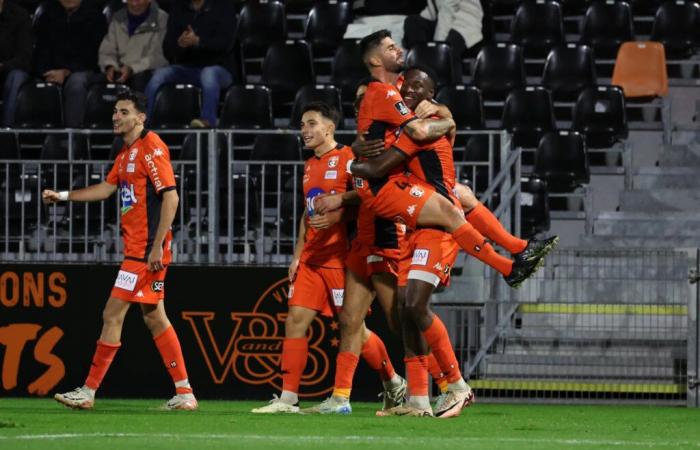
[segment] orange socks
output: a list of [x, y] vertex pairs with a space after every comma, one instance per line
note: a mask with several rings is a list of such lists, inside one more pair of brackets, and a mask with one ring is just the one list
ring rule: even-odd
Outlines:
[[155, 344], [172, 379], [175, 385], [177, 394], [183, 394], [192, 393], [192, 389], [190, 386], [180, 344], [175, 329], [171, 326], [162, 333], [154, 338]]
[[512, 270], [512, 260], [499, 255], [480, 233], [468, 222], [466, 223], [453, 232], [453, 237], [461, 248], [471, 255], [492, 267], [503, 275], [509, 275]]
[[446, 378], [442, 372], [438, 363], [433, 353], [427, 354], [428, 362], [428, 369], [430, 374], [434, 381], [438, 386], [441, 393], [447, 392], [448, 387], [448, 383]]
[[423, 335], [431, 349], [434, 356], [446, 378], [448, 383], [453, 383], [462, 379], [461, 372], [447, 331], [443, 323], [437, 315], [435, 315], [431, 324], [423, 333]]
[[336, 371], [333, 396], [349, 399], [353, 381], [354, 374], [360, 358], [352, 352], [339, 352], [336, 361]]
[[285, 338], [283, 342], [281, 368], [283, 376], [283, 391], [298, 393], [300, 382], [308, 357], [308, 346], [307, 337], [302, 338]]
[[404, 358], [408, 385], [408, 392], [410, 397], [428, 397], [428, 360], [427, 356], [416, 356]]
[[383, 382], [391, 380], [395, 376], [395, 371], [388, 354], [384, 343], [376, 334], [370, 331], [368, 340], [363, 344], [361, 351], [361, 356], [371, 368], [379, 373], [380, 377]]
[[516, 237], [508, 232], [490, 210], [481, 203], [477, 203], [479, 204], [466, 215], [466, 219], [482, 234], [512, 254], [516, 254], [522, 252], [527, 246], [527, 241]]
[[117, 352], [121, 345], [120, 343], [114, 344], [109, 344], [98, 340], [97, 343], [97, 347], [92, 360], [92, 364], [90, 368], [89, 373], [84, 385], [93, 390], [97, 390], [99, 387], [111, 364]]

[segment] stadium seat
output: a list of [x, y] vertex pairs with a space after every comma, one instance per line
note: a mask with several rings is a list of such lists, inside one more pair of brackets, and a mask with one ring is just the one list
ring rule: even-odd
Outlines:
[[50, 83], [38, 82], [29, 82], [24, 84], [18, 93], [14, 119], [14, 126], [18, 128], [59, 128], [63, 127], [63, 111], [61, 90], [59, 86]]
[[549, 54], [545, 62], [542, 84], [551, 91], [554, 100], [573, 101], [577, 98], [580, 91], [585, 88], [596, 85], [596, 77], [594, 56], [590, 47], [584, 45], [569, 44], [565, 46], [554, 48]]
[[261, 161], [268, 161], [272, 160], [283, 161], [302, 161], [301, 150], [301, 146], [299, 138], [296, 134], [261, 134], [256, 137], [254, 147], [251, 153], [250, 160]]
[[360, 81], [368, 77], [369, 73], [362, 60], [359, 48], [359, 40], [344, 40], [339, 46], [335, 54], [332, 67], [331, 83], [341, 88], [344, 101], [353, 102], [357, 85]]
[[[16, 159], [20, 157], [19, 149], [19, 145], [16, 133], [0, 133], [0, 159]], [[0, 174], [4, 168], [0, 164]]]
[[562, 10], [564, 16], [579, 15], [584, 13], [589, 6], [593, 0], [559, 0]]
[[267, 48], [275, 42], [281, 41], [286, 38], [287, 28], [284, 2], [276, 0], [250, 0], [245, 3], [240, 13], [237, 28], [237, 39], [241, 47], [242, 59], [253, 56], [260, 57], [264, 55]]
[[516, 89], [509, 94], [505, 102], [502, 119], [502, 126], [513, 134], [512, 147], [524, 147], [533, 148], [537, 146], [543, 133], [556, 129], [550, 92], [542, 87], [527, 87], [523, 89]]
[[[480, 135], [472, 135], [467, 142], [462, 160], [465, 162], [475, 162], [488, 163], [490, 150], [489, 145], [490, 136], [482, 134]], [[472, 171], [470, 167], [460, 173], [460, 180], [468, 180], [473, 191], [478, 194], [483, 192], [488, 188], [489, 182], [489, 172], [487, 164], [482, 166], [478, 166]], [[497, 171], [497, 165], [498, 161], [494, 158], [494, 176]], [[500, 154], [497, 150], [494, 155], [495, 158]]]
[[114, 106], [119, 93], [130, 91], [126, 85], [108, 83], [108, 84], [100, 83], [91, 85], [88, 91], [85, 109], [85, 114], [82, 127], [94, 129], [112, 129], [112, 118]]
[[258, 85], [233, 85], [227, 92], [224, 101], [218, 126], [219, 128], [238, 129], [268, 129], [273, 127], [272, 102], [270, 90], [266, 86]]
[[540, 141], [535, 156], [535, 162], [533, 173], [547, 182], [547, 186], [550, 192], [571, 192], [581, 185], [589, 182], [590, 176], [589, 162], [583, 136], [575, 131], [561, 130], [546, 133]]
[[437, 93], [436, 100], [440, 103], [445, 104], [451, 111], [456, 124], [459, 129], [480, 129], [484, 128], [484, 114], [480, 90], [472, 86], [457, 85], [444, 87]]
[[474, 69], [473, 82], [480, 90], [485, 99], [496, 99], [503, 100], [508, 93], [514, 89], [524, 87], [526, 83], [525, 66], [521, 47], [515, 44], [497, 43], [484, 45], [477, 57]]
[[280, 106], [286, 102], [291, 102], [299, 86], [314, 84], [314, 73], [310, 46], [303, 40], [297, 41], [289, 40], [272, 44], [268, 50], [263, 64], [262, 83], [268, 86], [272, 91], [273, 107], [276, 116], [280, 116]]
[[659, 6], [669, 0], [631, 0], [630, 3], [634, 16], [651, 16], [655, 15], [656, 11], [658, 10]]
[[626, 98], [652, 97], [665, 96], [668, 92], [668, 81], [664, 48], [662, 44], [657, 42], [626, 42], [621, 46], [617, 56], [611, 84], [621, 86]]
[[305, 23], [304, 35], [304, 39], [311, 44], [315, 56], [332, 56], [340, 43], [343, 39], [347, 26], [352, 20], [352, 5], [350, 1], [346, 0], [319, 0], [314, 5], [309, 14]]
[[680, 1], [668, 1], [662, 4], [657, 10], [652, 29], [651, 41], [661, 42], [664, 46], [666, 57], [673, 59], [684, 59], [692, 55], [700, 42], [700, 7], [699, 3], [679, 0]]
[[515, 13], [520, 2], [520, 0], [490, 0], [483, 6], [488, 6], [492, 15], [511, 15]]
[[628, 132], [624, 96], [622, 90], [616, 86], [600, 86], [585, 89], [581, 92], [574, 107], [572, 128], [583, 134], [586, 139], [586, 143], [589, 148], [608, 148], [620, 140], [627, 138]]
[[335, 107], [341, 116], [340, 121], [337, 127], [342, 129], [343, 121], [343, 114], [341, 100], [341, 94], [339, 89], [332, 85], [308, 85], [300, 88], [296, 94], [290, 117], [289, 127], [293, 129], [299, 129], [302, 115], [302, 111], [305, 105], [313, 101], [321, 101], [331, 106]]
[[189, 128], [189, 125], [192, 120], [201, 116], [201, 89], [192, 85], [186, 84], [165, 84], [157, 92], [152, 115], [150, 119], [150, 127], [163, 129], [170, 128]]
[[559, 3], [551, 0], [523, 1], [518, 8], [511, 24], [511, 41], [522, 46], [527, 57], [544, 57], [554, 47], [564, 42], [563, 19]]
[[405, 60], [408, 67], [415, 65], [430, 67], [435, 73], [437, 77], [436, 81], [438, 86], [443, 86], [452, 85], [462, 81], [461, 67], [457, 68], [453, 66], [452, 48], [448, 44], [441, 42], [425, 42], [427, 43], [418, 44], [409, 50]]
[[539, 233], [546, 231], [550, 229], [550, 217], [547, 185], [545, 181], [539, 178], [533, 177], [522, 179], [521, 186], [521, 238], [528, 239]]
[[624, 42], [633, 41], [634, 37], [632, 15], [629, 4], [623, 1], [607, 0], [593, 2], [586, 12], [583, 21], [580, 39], [580, 43], [585, 44], [593, 48], [597, 58], [603, 58], [612, 59], [616, 57], [619, 46]]

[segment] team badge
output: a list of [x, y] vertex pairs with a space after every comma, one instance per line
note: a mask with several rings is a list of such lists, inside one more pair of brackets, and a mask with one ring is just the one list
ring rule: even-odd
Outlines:
[[415, 185], [411, 187], [410, 192], [409, 190], [410, 195], [416, 198], [421, 198], [424, 194], [424, 190], [420, 187]]
[[129, 155], [129, 161], [134, 161], [136, 158], [138, 151], [138, 149], [132, 149]]
[[328, 161], [328, 166], [329, 168], [333, 168], [337, 166], [338, 164], [338, 156], [332, 156]]

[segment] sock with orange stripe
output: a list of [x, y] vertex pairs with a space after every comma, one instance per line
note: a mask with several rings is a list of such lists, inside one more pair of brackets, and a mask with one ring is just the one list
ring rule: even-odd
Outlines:
[[356, 369], [360, 358], [352, 352], [339, 352], [336, 359], [336, 371], [333, 396], [349, 399], [350, 397], [354, 375]]
[[283, 344], [281, 362], [281, 366], [283, 381], [283, 390], [281, 396], [281, 400], [286, 403], [294, 405], [298, 402], [298, 395], [299, 387], [302, 375], [305, 368], [308, 356], [308, 342], [306, 337], [301, 338], [285, 338]]
[[455, 240], [461, 248], [471, 255], [495, 269], [503, 275], [509, 275], [512, 270], [512, 260], [499, 255], [480, 233], [468, 222], [456, 229], [452, 235]]
[[192, 389], [189, 383], [185, 364], [180, 344], [174, 328], [170, 326], [162, 333], [154, 338], [154, 342], [175, 385], [177, 394], [185, 394], [192, 393]]
[[509, 233], [503, 226], [493, 213], [485, 206], [480, 202], [466, 215], [466, 219], [482, 234], [512, 254], [516, 254], [522, 252], [527, 246], [527, 241], [519, 238]]
[[428, 356], [428, 369], [434, 382], [438, 385], [441, 393], [447, 392], [448, 388], [448, 383], [446, 378], [442, 372], [438, 363], [432, 351]]
[[369, 337], [362, 347], [361, 352], [362, 357], [372, 369], [379, 373], [381, 379], [385, 389], [391, 389], [398, 383], [400, 383], [400, 379], [397, 375], [390, 359], [384, 343], [376, 334], [370, 331]]
[[450, 384], [459, 382], [462, 378], [461, 372], [447, 331], [443, 323], [437, 315], [434, 315], [431, 325], [425, 330], [422, 333], [442, 371]]
[[428, 361], [426, 356], [415, 356], [405, 358], [406, 373], [408, 385], [408, 390], [409, 398], [407, 404], [412, 407], [422, 409], [430, 409], [430, 405], [428, 393]]
[[117, 352], [121, 345], [121, 343], [111, 344], [98, 340], [96, 349], [92, 361], [88, 376], [84, 384], [85, 386], [94, 391], [98, 389], [112, 362]]

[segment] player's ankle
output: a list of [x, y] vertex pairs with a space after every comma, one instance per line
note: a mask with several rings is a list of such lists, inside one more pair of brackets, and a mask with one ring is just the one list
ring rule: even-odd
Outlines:
[[451, 391], [461, 391], [465, 390], [469, 387], [468, 386], [464, 379], [460, 377], [459, 379], [454, 382], [448, 384], [448, 390]]
[[410, 396], [407, 402], [408, 406], [419, 409], [430, 409], [431, 407], [428, 395], [424, 396]]
[[96, 393], [96, 389], [93, 389], [83, 384], [82, 389], [87, 393], [94, 399]]
[[280, 396], [280, 401], [281, 401], [290, 405], [296, 405], [298, 402], [298, 397], [297, 393], [291, 391], [287, 391], [283, 390]]
[[399, 375], [395, 373], [394, 374], [389, 380], [383, 381], [383, 386], [385, 390], [390, 390], [397, 387], [401, 385], [402, 381], [401, 377], [397, 376]]

